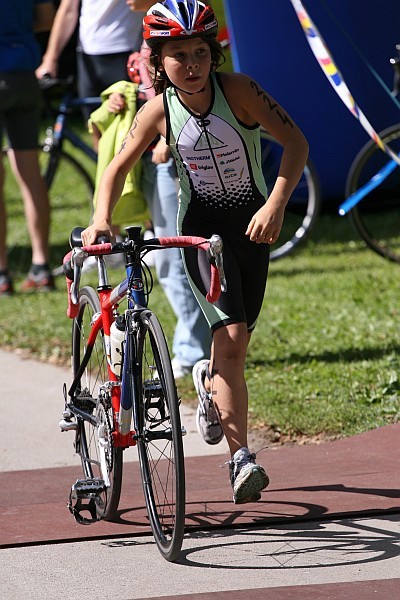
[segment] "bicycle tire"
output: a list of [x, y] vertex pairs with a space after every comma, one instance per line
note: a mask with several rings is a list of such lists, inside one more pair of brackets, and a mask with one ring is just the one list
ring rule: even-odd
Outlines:
[[179, 554], [183, 541], [185, 518], [185, 480], [182, 432], [179, 410], [179, 403], [168, 350], [161, 326], [156, 316], [151, 311], [147, 310], [142, 312], [139, 318], [139, 332], [137, 340], [137, 357], [139, 368], [139, 397], [134, 400], [133, 412], [142, 482], [148, 516], [156, 543], [163, 557], [169, 561], [174, 561]]
[[[280, 235], [276, 243], [271, 246], [270, 260], [277, 260], [290, 254], [307, 240], [319, 215], [321, 202], [320, 187], [317, 171], [311, 159], [308, 159], [302, 175], [286, 207], [284, 221]], [[261, 128], [261, 166], [269, 195], [277, 179], [282, 153], [282, 146], [266, 131]]]
[[[78, 404], [82, 409], [91, 411], [97, 420], [97, 426], [77, 416], [75, 450], [80, 456], [85, 479], [94, 478], [104, 479], [106, 486], [106, 491], [96, 500], [96, 511], [98, 519], [112, 520], [116, 517], [121, 491], [123, 464], [122, 448], [114, 448], [112, 432], [113, 420], [113, 412], [110, 401], [101, 397], [100, 386], [108, 380], [107, 363], [103, 339], [103, 332], [99, 331], [90, 358], [74, 396], [74, 403]], [[75, 378], [81, 363], [85, 351], [88, 333], [93, 316], [100, 311], [99, 299], [93, 288], [83, 287], [80, 291], [78, 316], [73, 320], [72, 337], [72, 360], [73, 374]]]
[[[368, 246], [381, 256], [393, 262], [400, 263], [400, 169], [398, 165], [393, 172], [375, 189], [354, 206], [349, 213], [349, 218], [355, 229]], [[346, 184], [346, 197], [351, 195], [370, 180], [390, 159], [371, 139], [363, 147], [356, 156], [349, 171]], [[400, 125], [394, 125], [382, 131], [379, 135], [385, 144], [389, 146], [399, 155], [400, 149]]]

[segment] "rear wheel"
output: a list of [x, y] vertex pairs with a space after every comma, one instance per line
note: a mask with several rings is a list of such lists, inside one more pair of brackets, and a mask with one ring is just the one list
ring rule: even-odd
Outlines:
[[140, 315], [140, 331], [138, 339], [139, 389], [140, 396], [134, 407], [135, 430], [138, 436], [137, 442], [143, 487], [148, 514], [153, 533], [160, 552], [168, 561], [175, 561], [180, 551], [184, 533], [185, 511], [185, 479], [182, 434], [177, 393], [168, 350], [162, 329], [155, 315], [148, 310]]
[[[308, 160], [300, 180], [293, 193], [286, 208], [284, 221], [280, 235], [276, 243], [271, 246], [270, 260], [279, 259], [291, 253], [297, 246], [305, 241], [311, 232], [320, 210], [320, 190], [317, 172], [311, 160]], [[262, 128], [261, 133], [261, 158], [262, 168], [269, 195], [274, 185], [278, 174], [282, 153], [282, 146]]]
[[[387, 259], [396, 262], [400, 262], [400, 167], [396, 166], [390, 175], [375, 189], [356, 204], [349, 214], [350, 219], [359, 234], [370, 248]], [[368, 182], [391, 158], [384, 152], [371, 140], [360, 150], [351, 167], [346, 186], [346, 196], [350, 196]], [[396, 125], [385, 130], [379, 134], [384, 143], [388, 145], [396, 154], [400, 154], [400, 126]]]
[[[122, 478], [122, 449], [114, 447], [112, 434], [113, 428], [113, 413], [110, 396], [101, 386], [108, 380], [107, 362], [105, 352], [103, 338], [103, 332], [99, 331], [93, 346], [89, 360], [83, 372], [78, 386], [74, 395], [74, 407], [91, 414], [93, 418], [90, 422], [81, 418], [77, 418], [78, 428], [76, 434], [76, 451], [80, 456], [85, 479], [99, 478], [105, 482], [105, 490], [96, 500], [96, 507], [97, 517], [110, 520], [115, 518], [120, 498]], [[88, 337], [94, 315], [100, 311], [100, 304], [96, 293], [91, 287], [83, 287], [80, 292], [79, 313], [73, 322], [72, 343], [72, 362], [74, 378], [77, 374], [87, 348]]]

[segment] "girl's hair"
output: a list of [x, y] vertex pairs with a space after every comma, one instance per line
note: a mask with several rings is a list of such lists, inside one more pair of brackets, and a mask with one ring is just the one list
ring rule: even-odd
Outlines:
[[[162, 40], [156, 44], [153, 43], [151, 50], [150, 61], [151, 70], [153, 71], [153, 84], [157, 95], [160, 94], [168, 87], [172, 85], [164, 70], [160, 71], [159, 67], [161, 63], [161, 56], [162, 46], [165, 44], [166, 40]], [[214, 71], [218, 69], [226, 60], [221, 46], [218, 40], [213, 37], [205, 35], [199, 35], [199, 37], [209, 45], [211, 52], [211, 70]]]

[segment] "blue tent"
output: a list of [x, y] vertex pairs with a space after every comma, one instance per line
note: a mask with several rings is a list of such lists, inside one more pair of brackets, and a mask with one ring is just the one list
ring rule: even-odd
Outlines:
[[[251, 0], [247, 2], [224, 0], [225, 9], [232, 42], [234, 68], [253, 77], [277, 100], [283, 105], [304, 131], [310, 144], [310, 155], [316, 166], [320, 177], [324, 200], [338, 201], [343, 198], [347, 173], [357, 152], [370, 138], [338, 97], [313, 55], [290, 0]], [[400, 2], [391, 0], [304, 0], [303, 4], [324, 39], [356, 102], [377, 131], [400, 121], [399, 111], [371, 73], [359, 53], [363, 55], [391, 89], [393, 82], [393, 69], [388, 61], [396, 54], [395, 45], [400, 42]]]

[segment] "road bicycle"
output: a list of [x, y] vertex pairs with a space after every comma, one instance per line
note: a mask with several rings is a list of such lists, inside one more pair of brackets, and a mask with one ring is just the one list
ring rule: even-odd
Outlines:
[[[113, 520], [116, 516], [120, 498], [123, 466], [123, 451], [132, 446], [137, 446], [144, 494], [150, 526], [162, 557], [173, 562], [180, 552], [184, 533], [185, 511], [185, 476], [182, 438], [185, 432], [181, 425], [177, 392], [167, 345], [160, 322], [154, 312], [147, 306], [152, 287], [152, 276], [143, 259], [149, 251], [172, 247], [195, 247], [206, 251], [210, 262], [210, 290], [207, 295], [209, 302], [215, 302], [226, 287], [223, 265], [221, 237], [215, 235], [208, 239], [187, 236], [141, 240], [140, 227], [128, 227], [125, 241], [113, 244], [105, 243], [82, 247], [81, 236], [82, 228], [75, 229], [71, 235], [71, 252], [66, 255], [64, 264], [68, 293], [68, 316], [73, 319], [72, 332], [72, 384], [64, 389], [65, 406], [60, 426], [63, 431], [75, 431], [75, 451], [80, 456], [83, 474], [72, 486], [69, 499], [69, 509], [79, 524], [90, 524], [102, 519]], [[104, 255], [123, 253], [126, 258], [126, 278], [114, 288], [110, 287]], [[79, 290], [82, 266], [88, 256], [96, 256], [98, 272], [97, 292], [88, 285]]]
[[[41, 145], [41, 158], [42, 172], [53, 199], [55, 194], [63, 194], [63, 202], [67, 203], [69, 199], [66, 195], [77, 192], [82, 203], [81, 209], [86, 210], [87, 214], [91, 216], [93, 209], [94, 180], [93, 179], [94, 171], [90, 172], [88, 166], [95, 167], [97, 160], [97, 154], [93, 149], [83, 138], [80, 132], [71, 125], [71, 117], [78, 114], [80, 126], [82, 122], [81, 108], [85, 107], [96, 108], [102, 103], [100, 97], [77, 98], [73, 78], [64, 80], [48, 78], [43, 78], [40, 82], [45, 112], [54, 122], [46, 129], [45, 138]], [[63, 92], [62, 98], [55, 109], [53, 103], [53, 93], [61, 88]], [[62, 183], [62, 188], [58, 183]]]
[[[381, 256], [396, 263], [400, 263], [400, 172], [399, 165], [380, 149], [374, 141], [370, 139], [360, 150], [356, 156], [349, 170], [346, 183], [346, 199], [339, 207], [339, 215], [348, 215], [355, 229], [369, 247]], [[400, 156], [400, 124], [396, 124], [378, 133], [381, 140]], [[397, 56], [390, 61], [394, 69], [393, 99], [397, 96], [399, 90], [400, 72], [400, 45], [396, 45]]]
[[[400, 264], [400, 169], [396, 162], [392, 160], [371, 140], [360, 150], [351, 166], [346, 184], [346, 200], [339, 208], [339, 212], [343, 215], [347, 213], [354, 227], [370, 248], [385, 258]], [[400, 125], [394, 125], [379, 133], [380, 139], [400, 156]]]

